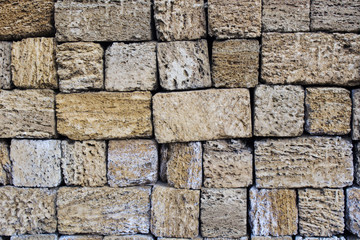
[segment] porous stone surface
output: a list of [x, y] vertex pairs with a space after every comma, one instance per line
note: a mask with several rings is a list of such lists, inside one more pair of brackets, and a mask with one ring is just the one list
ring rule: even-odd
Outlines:
[[246, 187], [252, 184], [253, 168], [252, 157], [252, 150], [244, 140], [219, 140], [217, 141], [207, 141], [203, 146], [204, 151], [203, 156], [204, 180], [204, 186], [208, 188], [235, 188]]
[[358, 187], [351, 187], [353, 188], [348, 188], [346, 191], [346, 197], [347, 195], [346, 202], [346, 215], [347, 219], [346, 224], [346, 228], [352, 233], [360, 237], [360, 208], [359, 204], [360, 200], [360, 188]]
[[219, 189], [205, 188], [201, 190], [201, 214], [200, 218], [201, 222], [201, 235], [204, 237], [219, 238], [217, 237], [226, 238], [239, 238], [247, 235], [247, 191], [245, 188], [239, 189]]
[[210, 67], [208, 53], [207, 40], [200, 40], [198, 41], [188, 41], [166, 42], [158, 44], [157, 55], [159, 70], [160, 86], [167, 90], [173, 90], [192, 89], [209, 87], [211, 86]]
[[58, 190], [57, 201], [58, 225], [59, 234], [100, 234], [102, 235], [121, 234], [148, 233], [150, 221], [150, 187], [114, 188], [107, 187], [95, 188], [77, 188], [63, 187]]
[[9, 147], [6, 141], [1, 140], [0, 143], [0, 185], [6, 185], [10, 183], [11, 183], [11, 163], [9, 155]]
[[58, 0], [55, 4], [55, 18], [56, 36], [57, 40], [62, 42], [69, 41], [137, 41], [150, 40], [152, 35], [151, 30], [151, 0], [127, 1], [111, 1], [97, 0], [91, 1], [83, 0], [79, 0], [75, 2], [71, 0]]
[[161, 158], [160, 173], [161, 179], [165, 182], [167, 181], [170, 186], [177, 188], [196, 189], [200, 189], [202, 184], [202, 147], [201, 142], [191, 142], [187, 143], [175, 143], [165, 144], [161, 146]]
[[111, 187], [120, 187], [136, 185], [153, 184], [157, 181], [158, 175], [157, 171], [158, 169], [158, 152], [157, 143], [153, 140], [135, 139], [137, 140], [117, 140], [109, 141], [107, 162], [108, 170], [107, 174], [108, 182]]
[[27, 38], [17, 42], [13, 42], [11, 56], [11, 67], [12, 81], [15, 86], [19, 88], [27, 88], [56, 89], [58, 85], [56, 73], [55, 54], [55, 43], [54, 38], [43, 38]]
[[157, 237], [189, 238], [193, 238], [199, 235], [199, 214], [200, 194], [199, 190], [176, 189], [163, 185], [155, 185], [152, 192], [151, 201], [151, 233]]
[[258, 85], [255, 90], [255, 97], [254, 136], [279, 136], [283, 137], [290, 136], [299, 136], [303, 133], [304, 123], [304, 97], [305, 99], [304, 89], [300, 86], [282, 86], [278, 85], [274, 86], [266, 85]]
[[215, 87], [219, 87], [236, 88], [240, 87], [251, 88], [256, 86], [258, 82], [259, 68], [259, 40], [254, 40], [236, 39], [238, 40], [216, 41], [213, 42], [212, 51], [212, 78]]
[[264, 0], [263, 3], [262, 19], [262, 23], [263, 31], [268, 32], [306, 32], [310, 31], [310, 0]]
[[2, 41], [0, 41], [0, 89], [10, 89], [11, 87], [11, 66], [10, 68], [11, 62], [11, 52], [12, 42]]
[[19, 188], [6, 186], [4, 187], [0, 187], [0, 204], [1, 208], [0, 215], [0, 235], [5, 236], [24, 234], [33, 234], [45, 232], [50, 233], [55, 233], [57, 225], [55, 204], [56, 194], [56, 190], [52, 190], [44, 188]]
[[12, 164], [12, 173], [13, 183], [15, 186], [28, 187], [55, 187], [59, 185], [61, 181], [61, 170], [60, 165], [62, 154], [60, 145], [61, 141], [57, 140], [20, 140], [14, 139], [11, 141], [10, 152], [10, 157]]
[[0, 40], [14, 40], [27, 37], [40, 36], [49, 36], [53, 34], [54, 30], [52, 22], [53, 20], [54, 4], [54, 0], [38, 0], [34, 1], [28, 0], [21, 1], [0, 1]]
[[148, 137], [152, 135], [151, 114], [150, 104], [151, 104], [151, 92], [133, 92], [119, 93], [97, 92], [90, 92], [88, 93], [58, 94], [56, 98], [57, 126], [58, 132], [74, 140], [104, 139], [121, 138]]
[[356, 89], [352, 90], [352, 139], [355, 140], [360, 140], [360, 89]]
[[[307, 237], [297, 236], [296, 235], [295, 240], [338, 240], [353, 239], [349, 236], [346, 237], [348, 238], [346, 238], [342, 236], [336, 237], [338, 236], [326, 237]], [[355, 240], [354, 238], [353, 240]]]
[[292, 237], [290, 236], [281, 236], [277, 237], [269, 236], [251, 236], [251, 240], [272, 240], [270, 239], [279, 240], [292, 240]]
[[102, 236], [94, 235], [63, 235], [58, 239], [61, 240], [102, 240], [103, 238]]
[[353, 166], [352, 143], [348, 139], [339, 137], [299, 137], [298, 138], [268, 139], [255, 141], [255, 164], [256, 186], [259, 188], [295, 188], [308, 187], [321, 188], [326, 187], [339, 188], [351, 185], [353, 181]]
[[36, 234], [32, 235], [17, 235], [11, 236], [10, 240], [57, 240], [58, 238], [59, 237], [55, 234]]
[[327, 84], [331, 85], [348, 86], [360, 85], [360, 80], [359, 71], [360, 67], [357, 63], [360, 59], [360, 35], [356, 34], [301, 33], [264, 33], [262, 36], [262, 63], [261, 74], [263, 81], [269, 84], [292, 84], [315, 85], [323, 85]]
[[250, 95], [248, 89], [212, 89], [210, 90], [204, 90], [188, 92], [164, 93], [158, 93], [153, 98], [153, 117], [156, 140], [161, 143], [172, 142], [179, 142], [237, 138], [242, 138], [251, 137], [252, 133], [250, 99]]
[[203, 0], [189, 0], [185, 1], [171, 0], [154, 0], [154, 15], [157, 37], [159, 40], [164, 41], [189, 40], [204, 38], [206, 35], [206, 24], [204, 2]]
[[344, 223], [345, 199], [343, 189], [300, 189], [298, 192], [299, 204], [298, 202], [299, 210], [299, 231], [302, 236], [319, 236], [330, 237], [334, 235], [341, 234], [344, 232]]
[[103, 49], [100, 44], [95, 43], [78, 42], [74, 43], [65, 43], [57, 46], [56, 53], [57, 72], [59, 77], [59, 87], [61, 92], [75, 92], [80, 91], [102, 89], [104, 85], [103, 74]]
[[355, 181], [359, 186], [360, 184], [360, 143], [356, 143], [353, 145], [355, 145], [354, 149], [355, 153], [355, 160], [354, 173]]
[[236, 38], [252, 38], [259, 37], [261, 33], [261, 0], [246, 1], [230, 0], [226, 1], [220, 0], [208, 0], [208, 27], [209, 35], [215, 37], [219, 39]]
[[104, 240], [152, 240], [154, 239], [153, 236], [149, 235], [125, 235], [121, 236], [106, 236], [105, 235]]
[[107, 169], [106, 162], [106, 143], [103, 141], [76, 141], [74, 142], [65, 140], [61, 142], [62, 157], [61, 160], [61, 166], [65, 184], [67, 185], [71, 185], [88, 186], [92, 187], [101, 186], [105, 185], [107, 181], [106, 174]]
[[312, 0], [311, 3], [311, 31], [323, 31], [346, 32], [358, 32], [360, 28], [360, 14], [359, 10], [360, 6], [360, 0], [344, 0], [340, 1], [334, 0]]
[[157, 46], [156, 42], [136, 43], [127, 44], [115, 42], [106, 50], [105, 59], [106, 66], [105, 73], [105, 88], [109, 91], [128, 91], [139, 90], [143, 91], [150, 90], [155, 90], [157, 87], [156, 46]]
[[55, 129], [54, 92], [50, 90], [16, 90], [12, 91], [0, 90], [0, 99], [2, 106], [0, 110], [0, 125], [2, 126], [0, 129], [0, 138], [22, 138], [26, 137], [31, 138], [47, 138], [55, 136]]
[[253, 235], [270, 235], [274, 236], [295, 235], [298, 229], [298, 211], [296, 201], [296, 191], [287, 189], [257, 189], [254, 187], [250, 189], [250, 223]]

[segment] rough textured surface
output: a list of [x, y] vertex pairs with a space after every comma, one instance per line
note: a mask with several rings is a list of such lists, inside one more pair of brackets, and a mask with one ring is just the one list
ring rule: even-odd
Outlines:
[[352, 144], [348, 139], [337, 137], [301, 137], [297, 138], [277, 139], [268, 139], [255, 141], [255, 163], [256, 185], [259, 188], [289, 188], [312, 187], [320, 188], [325, 187], [339, 188], [351, 185], [353, 181], [353, 167]]
[[202, 189], [201, 194], [201, 235], [204, 237], [208, 237], [237, 238], [247, 235], [247, 192], [245, 188], [241, 189], [210, 189]]
[[9, 147], [7, 143], [5, 141], [1, 140], [0, 143], [0, 185], [6, 185], [10, 183], [11, 183], [11, 163], [9, 155]]
[[275, 236], [290, 235], [294, 235], [297, 233], [298, 223], [298, 211], [296, 201], [296, 190], [280, 189], [273, 189], [269, 190], [265, 189], [260, 190], [253, 187], [250, 191], [250, 222], [252, 229], [252, 233], [255, 235], [270, 235]]
[[338, 34], [316, 33], [264, 33], [262, 39], [262, 78], [266, 83], [273, 84], [291, 84], [320, 85], [329, 84], [334, 85], [351, 86], [360, 84], [360, 66], [358, 63], [360, 60], [360, 35], [354, 34]]
[[102, 236], [92, 235], [64, 235], [60, 237], [59, 240], [102, 240], [103, 238]]
[[210, 67], [208, 55], [207, 40], [200, 40], [198, 41], [184, 41], [160, 43], [158, 45], [158, 59], [160, 83], [161, 87], [167, 90], [192, 89], [209, 87], [211, 86]]
[[105, 60], [106, 64], [105, 75], [105, 90], [112, 91], [155, 90], [157, 86], [156, 46], [157, 46], [156, 42], [138, 43], [127, 44], [114, 42], [106, 51]]
[[237, 39], [239, 40], [216, 41], [213, 43], [212, 52], [212, 77], [215, 87], [224, 87], [233, 88], [242, 87], [251, 88], [256, 86], [258, 82], [259, 66], [259, 40], [253, 40]]
[[298, 191], [299, 205], [299, 230], [301, 235], [306, 236], [325, 236], [329, 237], [334, 235], [344, 233], [344, 214], [345, 208], [344, 203], [345, 199], [343, 189], [301, 189]]
[[232, 0], [225, 1], [221, 0], [208, 0], [208, 21], [209, 35], [218, 38], [222, 39], [231, 38], [252, 38], [259, 37], [261, 33], [261, 0], [246, 1]]
[[346, 228], [354, 234], [356, 234], [359, 238], [360, 236], [360, 204], [359, 206], [360, 198], [360, 188], [356, 187], [358, 188], [352, 187], [354, 188], [348, 188], [346, 191], [346, 197], [347, 195], [346, 202], [346, 209], [347, 217]]
[[33, 235], [16, 235], [11, 237], [10, 240], [57, 240], [58, 238], [59, 237], [55, 234], [37, 234]]
[[151, 96], [150, 92], [140, 92], [114, 93], [100, 92], [90, 93], [68, 94], [59, 94], [56, 96], [57, 118], [57, 129], [59, 133], [65, 135], [71, 139], [76, 140], [103, 139], [141, 137], [148, 137], [152, 135], [151, 114], [150, 104], [151, 102]]
[[0, 100], [1, 104], [0, 113], [0, 137], [3, 138], [21, 137], [44, 138], [53, 137], [55, 134], [55, 129], [54, 92], [50, 90], [20, 90], [8, 91], [2, 90], [0, 93]]
[[105, 235], [104, 240], [152, 240], [154, 239], [152, 235], [124, 235], [122, 236], [106, 236]]
[[266, 236], [251, 236], [251, 240], [272, 240], [270, 239], [279, 240], [291, 240], [294, 239], [290, 236], [282, 236], [278, 237]]
[[58, 87], [55, 63], [55, 43], [54, 38], [28, 38], [18, 42], [13, 42], [11, 56], [11, 65], [12, 81], [15, 86], [21, 88], [29, 88], [54, 89]]
[[352, 139], [355, 140], [360, 140], [360, 89], [355, 89], [353, 90], [352, 91], [352, 133]]
[[112, 187], [120, 187], [136, 185], [153, 184], [158, 180], [158, 152], [157, 143], [153, 140], [144, 140], [138, 139], [136, 140], [119, 140], [109, 141], [108, 156], [107, 158], [108, 162], [108, 171], [107, 176], [109, 185]]
[[94, 43], [77, 42], [75, 43], [65, 43], [57, 46], [56, 53], [57, 71], [59, 78], [59, 87], [61, 92], [73, 92], [97, 89], [102, 89], [104, 84], [103, 81], [103, 49], [100, 44]]
[[176, 143], [166, 144], [162, 145], [161, 150], [161, 155], [160, 176], [165, 183], [167, 181], [170, 186], [177, 188], [196, 189], [200, 189], [202, 184], [202, 149], [201, 142], [190, 142], [188, 143]]
[[151, 232], [157, 237], [191, 238], [198, 236], [199, 230], [199, 215], [200, 191], [196, 190], [176, 189], [161, 185], [155, 185], [152, 192], [151, 201]]
[[11, 87], [11, 70], [10, 66], [11, 62], [11, 52], [12, 42], [10, 42], [0, 41], [0, 89], [10, 89]]
[[256, 136], [299, 136], [303, 133], [304, 123], [304, 97], [305, 99], [304, 89], [300, 86], [280, 86], [258, 85], [255, 90], [255, 101], [254, 134]]
[[350, 127], [351, 115], [351, 104], [350, 91], [342, 88], [306, 88], [306, 95], [305, 103], [306, 109], [306, 121], [305, 128], [310, 134], [319, 135], [323, 134], [334, 135], [344, 135], [349, 133], [351, 129]]
[[116, 188], [103, 187], [101, 188], [75, 188], [63, 187], [58, 190], [57, 201], [58, 223], [58, 229], [61, 234], [72, 234], [76, 233], [97, 234], [107, 235], [112, 234], [118, 234], [148, 233], [150, 221], [150, 187]]
[[[346, 240], [344, 239], [346, 238], [342, 236], [336, 237], [338, 236], [326, 237], [305, 237], [297, 236], [296, 235], [295, 240]], [[353, 240], [357, 240], [350, 237], [352, 236], [346, 236], [348, 237], [345, 239], [349, 240], [351, 239]]]
[[57, 225], [55, 205], [56, 191], [43, 188], [39, 189], [21, 188], [17, 188], [8, 186], [10, 187], [0, 187], [0, 204], [1, 208], [0, 215], [0, 235], [7, 236], [18, 234], [34, 234], [43, 232], [54, 233], [56, 230]]
[[127, 1], [115, 1], [93, 0], [94, 1], [81, 0], [74, 2], [71, 0], [58, 0], [55, 4], [55, 18], [56, 36], [59, 41], [138, 41], [151, 39], [151, 0]]
[[360, 143], [355, 143], [354, 152], [355, 150], [355, 160], [354, 173], [355, 181], [359, 186], [360, 184]]
[[54, 31], [52, 22], [53, 20], [54, 4], [54, 0], [19, 0], [15, 1], [0, 1], [0, 40], [13, 40], [22, 38], [26, 37], [39, 36], [47, 36], [52, 35]]
[[103, 141], [82, 141], [84, 142], [77, 141], [73, 142], [65, 140], [61, 142], [62, 156], [61, 162], [62, 172], [64, 179], [66, 185], [72, 185], [89, 186], [93, 187], [98, 186], [102, 186], [107, 183], [106, 173], [107, 169], [106, 162], [106, 143]]
[[158, 142], [162, 143], [169, 142], [197, 141], [232, 138], [251, 137], [252, 133], [250, 99], [249, 91], [246, 89], [212, 89], [207, 90], [188, 92], [164, 93], [158, 93], [153, 98], [153, 109], [155, 133]]
[[263, 31], [268, 32], [303, 32], [310, 31], [310, 0], [263, 0], [262, 23]]
[[204, 144], [203, 164], [204, 170], [204, 186], [210, 188], [233, 188], [246, 187], [252, 184], [253, 171], [252, 156], [252, 150], [243, 140], [221, 140], [217, 141], [209, 141]]

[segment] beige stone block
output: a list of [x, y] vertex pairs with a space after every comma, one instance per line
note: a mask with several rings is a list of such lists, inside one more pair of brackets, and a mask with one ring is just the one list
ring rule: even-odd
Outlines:
[[13, 42], [11, 56], [11, 65], [12, 81], [15, 86], [19, 88], [27, 88], [54, 89], [58, 88], [57, 76], [56, 74], [55, 51], [55, 43], [54, 38], [45, 38], [27, 38], [17, 42]]
[[19, 235], [11, 236], [10, 240], [57, 240], [58, 238], [59, 237], [55, 234], [36, 234], [32, 235]]
[[[296, 235], [295, 240], [345, 240], [345, 237], [341, 236], [337, 237], [338, 236], [326, 237], [305, 237], [297, 236]], [[347, 239], [350, 239], [348, 236]], [[355, 240], [354, 238], [353, 240]]]
[[102, 240], [103, 238], [102, 236], [94, 235], [64, 235], [60, 237], [59, 240]]
[[105, 139], [122, 138], [149, 137], [152, 135], [151, 114], [151, 92], [133, 92], [119, 93], [97, 92], [89, 92], [87, 93], [61, 94], [56, 95], [57, 128], [58, 132], [74, 140]]
[[205, 240], [247, 240], [250, 238], [247, 236], [243, 237], [237, 238], [202, 238]]
[[352, 90], [352, 139], [355, 140], [360, 140], [360, 89], [356, 89]]
[[356, 187], [354, 187], [346, 189], [346, 228], [352, 233], [360, 237], [360, 205], [359, 207], [360, 199], [360, 188]]
[[5, 185], [10, 184], [12, 180], [11, 175], [11, 163], [9, 155], [9, 147], [7, 142], [2, 140], [0, 142], [0, 185]]
[[342, 234], [344, 231], [344, 223], [345, 199], [343, 189], [300, 189], [298, 192], [299, 204], [298, 202], [299, 210], [299, 231], [302, 236], [319, 236], [330, 237], [334, 235]]
[[18, 188], [7, 186], [5, 187], [0, 187], [0, 204], [1, 208], [0, 215], [0, 235], [5, 236], [24, 234], [33, 234], [45, 232], [48, 233], [54, 233], [57, 227], [57, 223], [55, 206], [56, 190], [52, 190], [44, 188]]
[[105, 187], [97, 188], [77, 188], [63, 187], [58, 190], [57, 201], [58, 225], [59, 234], [98, 234], [102, 235], [121, 234], [148, 233], [150, 221], [150, 187], [116, 188]]
[[12, 42], [0, 41], [0, 89], [10, 89], [11, 87], [11, 54]]
[[354, 173], [355, 181], [359, 186], [360, 184], [360, 143], [356, 142], [358, 143], [354, 143], [354, 150], [355, 156], [354, 154], [355, 160]]
[[153, 98], [153, 109], [155, 134], [156, 138], [159, 143], [174, 142], [183, 142], [222, 139], [251, 137], [252, 133], [251, 118], [250, 97], [249, 90], [245, 89], [211, 89], [207, 90], [167, 93], [158, 93]]
[[353, 181], [353, 161], [352, 144], [349, 139], [338, 137], [301, 137], [297, 138], [267, 139], [255, 141], [255, 164], [256, 186], [259, 188], [300, 188], [307, 187], [322, 188], [327, 187], [336, 188], [340, 188], [351, 185]]
[[269, 236], [251, 236], [251, 240], [272, 240], [270, 239], [277, 240], [291, 240], [294, 239], [290, 236], [281, 236], [277, 237]]
[[163, 181], [168, 183], [171, 187], [179, 188], [192, 189], [200, 189], [202, 184], [202, 147], [201, 142], [191, 142], [187, 143], [174, 143], [166, 144], [162, 145], [161, 150], [161, 155], [160, 176]]
[[204, 177], [204, 186], [208, 188], [233, 188], [246, 187], [252, 184], [253, 172], [253, 161], [252, 150], [244, 140], [219, 140], [217, 141], [208, 141], [203, 145], [204, 151], [203, 157]]
[[115, 140], [109, 141], [107, 162], [108, 170], [107, 174], [108, 182], [111, 187], [120, 187], [136, 185], [152, 184], [156, 183], [158, 176], [158, 150], [157, 143], [153, 140], [135, 139], [137, 140]]
[[155, 238], [151, 235], [124, 235], [122, 236], [106, 236], [105, 235], [104, 240], [152, 240]]

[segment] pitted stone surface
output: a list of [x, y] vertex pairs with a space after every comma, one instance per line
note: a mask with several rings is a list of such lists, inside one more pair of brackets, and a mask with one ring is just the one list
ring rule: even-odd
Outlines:
[[343, 240], [347, 239], [348, 240], [352, 239], [353, 240], [357, 240], [355, 239], [354, 239], [349, 236], [346, 238], [342, 236], [336, 237], [338, 236], [326, 237], [305, 237], [297, 236], [296, 235], [295, 240]]
[[360, 140], [360, 89], [355, 89], [353, 90], [352, 91], [352, 133], [352, 139], [355, 140]]
[[122, 236], [106, 236], [105, 235], [104, 240], [152, 240], [154, 239], [152, 235], [124, 235]]
[[6, 185], [10, 183], [11, 183], [11, 163], [9, 155], [9, 147], [7, 143], [5, 141], [1, 140], [0, 143], [0, 185]]
[[19, 235], [11, 236], [10, 240], [57, 240], [58, 238], [59, 237], [55, 234], [36, 234], [32, 235]]
[[103, 238], [102, 236], [94, 235], [64, 235], [60, 237], [59, 240], [102, 240]]
[[355, 181], [359, 186], [360, 184], [360, 143], [355, 143], [354, 152], [355, 150], [355, 160], [354, 173]]
[[346, 214], [347, 212], [346, 218], [347, 216], [346, 228], [351, 232], [359, 237], [360, 237], [360, 204], [359, 206], [360, 198], [360, 188], [356, 187], [351, 187], [353, 188], [348, 188], [346, 191], [346, 197], [347, 195], [346, 202]]
[[251, 240], [292, 240], [292, 237], [290, 236], [282, 236], [278, 237], [268, 236], [251, 236]]
[[10, 89], [11, 87], [11, 54], [12, 42], [0, 41], [0, 89]]

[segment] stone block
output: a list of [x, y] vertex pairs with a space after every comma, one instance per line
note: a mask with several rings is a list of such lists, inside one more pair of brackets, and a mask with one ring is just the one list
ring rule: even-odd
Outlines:
[[359, 207], [360, 199], [360, 188], [358, 187], [354, 187], [346, 189], [346, 228], [352, 233], [356, 235], [360, 238], [360, 205]]
[[0, 143], [0, 185], [5, 185], [10, 184], [12, 180], [11, 173], [11, 163], [9, 155], [9, 147], [6, 141], [1, 140]]
[[12, 42], [0, 41], [0, 89], [10, 89], [11, 87], [11, 54]]
[[105, 235], [104, 240], [153, 240], [154, 238], [153, 236], [149, 235], [125, 235], [121, 236], [106, 236]]
[[[296, 235], [295, 240], [343, 240], [347, 239], [350, 240], [349, 236], [346, 238], [342, 236], [336, 237], [338, 236], [326, 237], [307, 237], [297, 236]], [[355, 240], [354, 238], [353, 240]]]
[[352, 90], [352, 139], [355, 140], [360, 140], [360, 89], [356, 89]]
[[355, 153], [355, 158], [354, 175], [356, 184], [360, 185], [360, 143], [355, 143], [354, 149]]
[[251, 236], [251, 240], [273, 240], [271, 239], [276, 240], [291, 240], [294, 239], [290, 236], [281, 236], [277, 237], [269, 236]]
[[63, 235], [58, 239], [61, 240], [102, 240], [103, 238], [102, 236], [94, 235]]
[[58, 238], [59, 237], [55, 234], [36, 234], [32, 235], [17, 235], [11, 236], [10, 240], [57, 240]]

